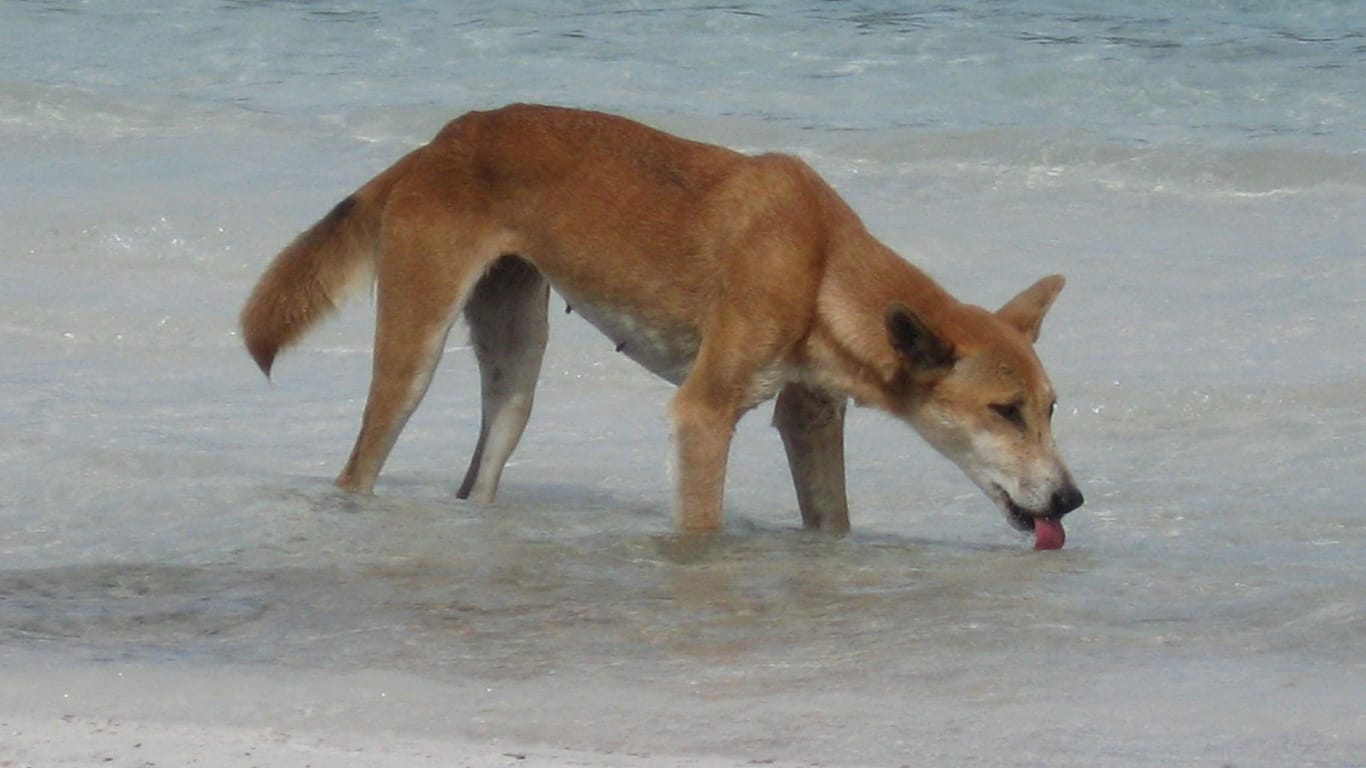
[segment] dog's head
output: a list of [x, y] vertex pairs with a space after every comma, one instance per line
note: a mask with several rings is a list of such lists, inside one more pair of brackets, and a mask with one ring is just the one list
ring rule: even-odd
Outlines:
[[886, 323], [889, 340], [901, 358], [907, 394], [903, 416], [936, 449], [957, 464], [1003, 511], [1012, 525], [1023, 531], [1036, 531], [1041, 549], [1062, 546], [1061, 517], [1081, 506], [1084, 499], [1059, 455], [1051, 431], [1051, 417], [1056, 406], [1054, 391], [1034, 348], [1044, 316], [1064, 284], [1063, 277], [1056, 275], [1041, 279], [994, 313], [961, 303], [924, 318], [899, 303], [887, 308]]

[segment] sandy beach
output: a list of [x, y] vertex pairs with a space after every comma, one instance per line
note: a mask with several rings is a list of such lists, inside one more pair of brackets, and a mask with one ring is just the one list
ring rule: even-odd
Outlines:
[[682, 758], [650, 754], [602, 754], [545, 748], [498, 747], [444, 740], [425, 740], [379, 735], [281, 731], [268, 728], [259, 729], [177, 725], [104, 719], [96, 720], [68, 716], [56, 720], [0, 717], [0, 767], [13, 768], [124, 766], [131, 768], [242, 768], [249, 765], [276, 768], [624, 768], [728, 768], [747, 764], [781, 767], [788, 764], [765, 761], [736, 762], [719, 759]]
[[471, 696], [444, 698], [452, 693], [405, 677], [373, 674], [266, 673], [239, 669], [197, 669], [136, 666], [46, 668], [34, 658], [25, 664], [6, 665], [5, 687], [0, 694], [0, 768], [112, 767], [119, 768], [248, 768], [436, 768], [570, 768], [727, 768], [744, 765], [786, 766], [795, 764], [762, 757], [750, 759], [671, 755], [633, 749], [627, 744], [594, 748], [592, 740], [570, 745], [538, 744], [491, 736], [483, 741], [461, 736], [458, 727], [443, 735], [427, 707], [448, 700], [451, 720], [479, 721]]

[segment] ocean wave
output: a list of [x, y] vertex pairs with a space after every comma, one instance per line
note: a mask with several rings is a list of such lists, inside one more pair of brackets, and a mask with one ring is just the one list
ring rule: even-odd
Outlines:
[[1319, 190], [1366, 191], [1366, 151], [1332, 150], [1271, 141], [1213, 145], [1190, 142], [1157, 143], [1112, 141], [1084, 132], [1050, 133], [1024, 129], [995, 129], [963, 132], [904, 130], [888, 135], [869, 135], [857, 140], [845, 135], [825, 150], [830, 156], [939, 175], [953, 174], [966, 184], [975, 182], [995, 188], [1046, 189], [1091, 186], [1111, 191], [1207, 197], [1267, 197]]

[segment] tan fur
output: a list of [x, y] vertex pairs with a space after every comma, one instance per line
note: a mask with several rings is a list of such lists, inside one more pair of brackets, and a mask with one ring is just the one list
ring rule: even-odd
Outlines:
[[[479, 360], [485, 394], [480, 440], [459, 495], [489, 501], [529, 414], [544, 344], [547, 282], [631, 358], [680, 386], [673, 402], [679, 524], [685, 531], [719, 528], [727, 456], [735, 423], [745, 412], [781, 391], [774, 419], [787, 450], [805, 524], [837, 532], [848, 528], [842, 445], [845, 400], [878, 407], [907, 421], [956, 462], [1021, 525], [1030, 516], [1059, 516], [1082, 503], [1047, 431], [1052, 390], [1032, 348], [1043, 315], [1062, 286], [1061, 277], [1045, 278], [995, 314], [963, 304], [872, 237], [842, 199], [804, 163], [786, 155], [750, 155], [681, 139], [616, 116], [517, 104], [497, 111], [468, 113], [364, 187], [284, 250], [266, 271], [242, 312], [243, 339], [267, 373], [275, 356], [339, 301], [341, 292], [373, 266], [378, 304], [374, 374], [360, 434], [337, 484], [352, 491], [369, 492], [400, 430], [424, 393], [452, 323], [464, 311]], [[1016, 427], [990, 406], [1019, 402], [1023, 427]]]
[[401, 162], [338, 204], [321, 220], [300, 235], [275, 258], [260, 279], [241, 313], [240, 322], [248, 350], [264, 373], [269, 374], [278, 351], [294, 343], [313, 325], [340, 305], [349, 292], [372, 281], [377, 253], [380, 213], [394, 181], [401, 176], [405, 163]]

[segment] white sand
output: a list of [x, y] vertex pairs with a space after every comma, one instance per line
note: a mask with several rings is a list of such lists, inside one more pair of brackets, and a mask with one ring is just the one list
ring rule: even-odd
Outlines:
[[45, 768], [59, 766], [135, 766], [141, 768], [196, 766], [200, 768], [236, 768], [240, 766], [268, 766], [272, 768], [407, 768], [415, 766], [460, 766], [464, 768], [515, 768], [586, 766], [633, 768], [637, 766], [668, 766], [704, 768], [746, 764], [714, 759], [675, 758], [648, 754], [614, 754], [473, 744], [452, 740], [427, 740], [368, 733], [287, 732], [270, 728], [239, 728], [211, 725], [198, 726], [66, 716], [57, 719], [4, 716], [0, 718], [0, 765], [4, 768]]
[[620, 768], [643, 766], [707, 768], [748, 765], [786, 765], [764, 757], [668, 756], [584, 734], [579, 743], [544, 745], [480, 730], [478, 716], [471, 716], [471, 690], [383, 672], [327, 672], [254, 667], [187, 666], [176, 662], [133, 665], [61, 661], [40, 653], [0, 657], [0, 768], [49, 768], [55, 766], [111, 766], [131, 768], [239, 768], [313, 768], [457, 766], [471, 768], [597, 766]]

